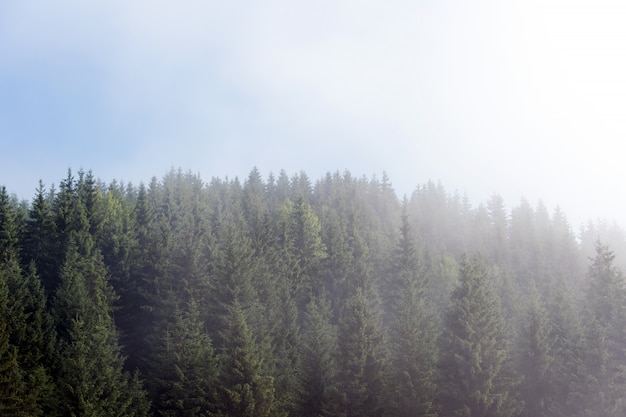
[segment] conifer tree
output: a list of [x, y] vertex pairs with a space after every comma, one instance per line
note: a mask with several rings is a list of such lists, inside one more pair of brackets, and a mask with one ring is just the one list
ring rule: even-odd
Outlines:
[[[34, 261], [36, 269], [41, 278], [42, 283], [52, 283], [54, 280], [53, 276], [55, 263], [51, 256], [54, 252], [54, 245], [55, 227], [51, 208], [46, 197], [43, 183], [40, 181], [29, 211], [29, 215], [26, 223], [23, 252], [23, 257], [27, 266], [32, 260]], [[47, 291], [47, 295], [51, 295], [53, 288], [44, 287]]]
[[339, 411], [347, 417], [359, 417], [378, 416], [382, 414], [385, 406], [384, 389], [385, 355], [380, 323], [370, 307], [369, 303], [362, 289], [357, 288], [356, 293], [347, 300], [338, 328], [338, 371], [337, 384], [340, 390]]
[[10, 344], [10, 334], [7, 323], [9, 318], [8, 305], [7, 307], [9, 291], [8, 286], [4, 278], [4, 274], [0, 273], [0, 414], [8, 416], [27, 416], [24, 406], [25, 399], [23, 397], [26, 393], [24, 389], [24, 378], [18, 362], [18, 353], [16, 347]]
[[[58, 382], [64, 414], [70, 415], [111, 416], [134, 416], [136, 410], [143, 408], [134, 406], [141, 398], [136, 397], [141, 394], [131, 389], [131, 377], [123, 372], [123, 361], [112, 316], [114, 294], [107, 280], [106, 273], [101, 257], [85, 228], [82, 233], [76, 232], [70, 238], [66, 259], [61, 272], [61, 284], [55, 295], [54, 308], [59, 336], [59, 350]], [[83, 211], [78, 207], [78, 213]]]
[[389, 387], [391, 398], [391, 409], [394, 416], [436, 416], [434, 401], [437, 393], [436, 378], [436, 361], [437, 345], [436, 318], [428, 301], [427, 283], [423, 269], [419, 261], [407, 215], [403, 215], [400, 237], [395, 253], [391, 274], [392, 278], [391, 285], [392, 289], [390, 302], [391, 308], [391, 365]]
[[38, 278], [33, 270], [28, 274], [23, 274], [19, 261], [18, 248], [19, 244], [16, 209], [9, 201], [4, 188], [0, 192], [0, 285], [5, 293], [0, 308], [0, 321], [3, 325], [10, 347], [14, 352], [20, 372], [14, 375], [17, 383], [21, 384], [21, 389], [18, 395], [21, 400], [20, 410], [28, 415], [41, 416], [47, 408], [50, 412], [53, 387], [49, 369], [51, 365], [53, 335], [51, 318], [45, 309], [46, 300]]
[[479, 256], [463, 259], [459, 276], [459, 283], [452, 295], [452, 302], [446, 318], [444, 331], [440, 346], [441, 357], [439, 363], [441, 375], [440, 390], [440, 403], [443, 415], [477, 417], [489, 416], [510, 417], [519, 415], [521, 410], [520, 404], [512, 397], [513, 384], [505, 369], [508, 360], [507, 331], [497, 297], [490, 285], [485, 265]]
[[155, 402], [154, 407], [158, 415], [187, 417], [210, 416], [217, 411], [217, 385], [218, 369], [211, 341], [203, 328], [196, 302], [192, 299], [188, 306], [186, 311], [176, 311], [170, 319], [166, 326], [161, 326], [158, 330], [165, 333], [159, 340], [153, 356], [153, 364], [155, 368], [152, 373], [154, 381]]
[[553, 366], [554, 362], [554, 338], [548, 314], [543, 305], [534, 286], [529, 296], [530, 298], [527, 309], [522, 318], [517, 341], [518, 351], [518, 371], [522, 377], [520, 389], [521, 399], [525, 405], [523, 416], [533, 417], [548, 416], [554, 408], [554, 397], [555, 371]]
[[15, 209], [6, 190], [6, 187], [2, 186], [0, 189], [0, 260], [6, 259], [18, 252], [19, 238], [19, 231], [17, 219], [17, 214]]
[[220, 416], [237, 417], [256, 417], [277, 416], [281, 415], [275, 404], [275, 391], [273, 378], [264, 373], [265, 364], [261, 360], [254, 336], [249, 328], [241, 305], [236, 300], [229, 310], [228, 327], [223, 336], [223, 348], [221, 356], [221, 368], [219, 393], [220, 405]]
[[588, 414], [603, 415], [611, 417], [625, 415], [626, 405], [623, 401], [623, 394], [626, 390], [626, 282], [622, 273], [614, 264], [615, 254], [604, 244], [597, 242], [596, 247], [596, 255], [593, 259], [587, 275], [588, 285], [586, 296], [589, 312], [586, 325], [586, 349], [587, 353], [585, 363], [588, 390], [585, 408]]
[[298, 396], [298, 415], [302, 417], [328, 417], [337, 416], [339, 396], [337, 382], [336, 360], [337, 346], [337, 329], [330, 323], [331, 317], [330, 304], [323, 297], [316, 297], [309, 302], [305, 314], [303, 337], [301, 345], [302, 353], [302, 358], [299, 375], [300, 381]]
[[34, 416], [51, 415], [55, 406], [54, 389], [51, 373], [53, 362], [53, 347], [54, 339], [52, 318], [46, 308], [46, 299], [38, 277], [35, 272], [33, 266], [28, 274], [23, 273], [14, 254], [9, 260], [0, 264], [0, 280], [4, 281], [11, 295], [7, 300], [5, 315], [3, 320], [6, 324], [10, 340], [18, 355], [18, 361], [23, 379], [24, 390], [21, 394], [24, 404], [28, 406], [28, 414]]

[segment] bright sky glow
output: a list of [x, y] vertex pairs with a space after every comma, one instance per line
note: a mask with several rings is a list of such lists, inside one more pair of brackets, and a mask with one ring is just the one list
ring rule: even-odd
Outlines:
[[167, 1], [163, 0], [90, 2], [33, 0], [0, 2], [0, 182], [25, 199], [32, 197], [39, 178], [49, 185], [63, 178], [68, 167], [90, 169], [103, 180], [148, 181], [175, 166], [201, 173], [202, 178], [244, 176], [256, 165], [264, 175], [284, 168], [291, 174], [303, 169], [315, 180], [328, 171], [349, 169], [356, 176], [388, 173], [398, 193], [410, 193], [414, 186], [430, 179], [440, 180], [449, 191], [466, 192], [475, 205], [497, 191], [512, 205], [524, 196], [533, 204], [541, 198], [550, 209], [559, 203], [575, 226], [589, 218], [614, 218], [626, 225], [625, 156], [626, 111], [626, 2], [615, 0], [519, 0], [446, 1], [424, 0], [295, 2], [272, 0], [265, 2]]

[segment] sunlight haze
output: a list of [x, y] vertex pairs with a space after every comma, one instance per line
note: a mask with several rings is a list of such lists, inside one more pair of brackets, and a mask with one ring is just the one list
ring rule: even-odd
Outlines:
[[398, 194], [410, 194], [416, 186], [430, 180], [439, 181], [450, 192], [466, 193], [475, 206], [497, 192], [512, 206], [525, 196], [534, 206], [541, 199], [551, 211], [559, 204], [575, 227], [590, 218], [615, 219], [626, 226], [626, 196], [623, 191], [626, 86], [626, 3], [608, 0], [488, 1], [293, 2], [115, 1], [101, 3], [66, 1], [3, 2], [0, 6], [0, 162], [0, 183], [23, 199], [31, 199], [40, 178], [48, 186], [64, 177], [68, 168], [91, 170], [105, 181], [147, 182], [174, 166], [200, 173], [203, 178], [245, 176], [255, 165], [264, 175], [284, 169], [291, 174], [304, 170], [314, 181], [329, 171], [350, 170], [355, 177], [388, 174]]

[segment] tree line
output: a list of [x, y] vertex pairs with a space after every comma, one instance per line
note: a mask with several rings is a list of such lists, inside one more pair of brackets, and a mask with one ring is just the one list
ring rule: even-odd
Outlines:
[[90, 172], [71, 172], [56, 186], [46, 189], [41, 181], [31, 202], [22, 202], [0, 187], [0, 414], [8, 416], [224, 416], [373, 417], [392, 416], [549, 417], [626, 416], [626, 288], [621, 270], [625, 236], [620, 227], [602, 222], [585, 224], [576, 234], [560, 208], [550, 213], [541, 202], [533, 206], [525, 200], [508, 210], [499, 194], [473, 208], [468, 198], [432, 182], [417, 186], [410, 196], [398, 198], [388, 177], [358, 178], [347, 172], [330, 173], [314, 182], [305, 173], [270, 175], [265, 179], [255, 167], [245, 179], [214, 178], [206, 183], [197, 175], [176, 169], [145, 184], [102, 183]]

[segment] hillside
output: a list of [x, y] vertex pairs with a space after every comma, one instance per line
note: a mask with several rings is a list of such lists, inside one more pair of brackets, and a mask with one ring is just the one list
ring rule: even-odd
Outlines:
[[624, 233], [618, 226], [600, 222], [574, 230], [561, 210], [548, 211], [544, 205], [523, 200], [509, 210], [498, 194], [475, 206], [466, 198], [430, 181], [402, 200], [395, 194], [390, 178], [358, 178], [338, 172], [313, 180], [305, 172], [264, 176], [256, 168], [244, 179], [214, 178], [207, 183], [193, 173], [173, 170], [143, 185], [103, 184], [90, 172], [69, 173], [55, 188], [41, 185], [30, 203], [22, 203], [0, 190], [0, 414], [39, 416], [417, 416], [620, 416], [626, 413], [622, 398], [626, 383], [626, 290], [621, 269], [626, 266]]

